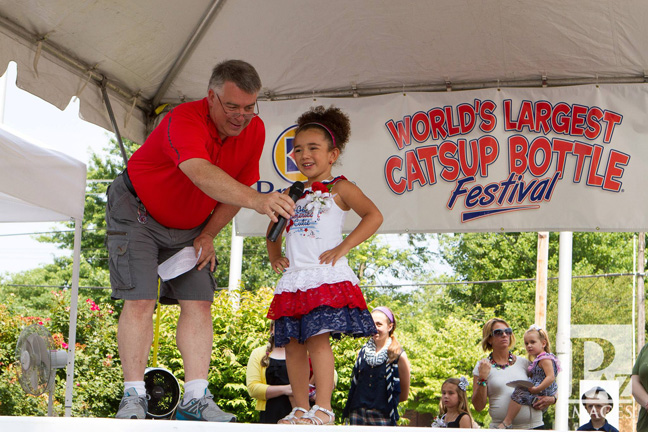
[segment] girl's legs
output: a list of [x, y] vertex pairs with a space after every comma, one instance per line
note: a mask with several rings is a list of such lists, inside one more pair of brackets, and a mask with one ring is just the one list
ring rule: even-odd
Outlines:
[[497, 428], [509, 428], [512, 424], [514, 419], [517, 415], [521, 409], [521, 405], [512, 399], [509, 404], [507, 414], [505, 418], [502, 423]]
[[[331, 403], [332, 392], [334, 387], [334, 359], [329, 338], [329, 333], [319, 334], [306, 340], [306, 346], [311, 359], [315, 381], [316, 391], [316, 404], [319, 406], [328, 410], [332, 410]], [[325, 422], [329, 421], [328, 415], [318, 410], [315, 415]]]
[[[293, 408], [300, 407], [308, 410], [309, 407], [308, 392], [310, 370], [308, 360], [307, 349], [306, 345], [298, 343], [297, 339], [291, 338], [290, 342], [285, 346], [286, 356], [286, 364], [290, 383], [292, 388], [293, 394], [291, 401]], [[299, 411], [296, 414], [297, 417], [301, 417], [303, 413]]]

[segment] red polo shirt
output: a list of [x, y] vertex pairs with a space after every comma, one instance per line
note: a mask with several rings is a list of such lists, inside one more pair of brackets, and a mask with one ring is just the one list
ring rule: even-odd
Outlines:
[[250, 186], [259, 180], [259, 162], [265, 139], [265, 126], [259, 117], [253, 118], [249, 125], [238, 136], [226, 138], [224, 142], [220, 139], [216, 126], [210, 118], [207, 98], [198, 101], [185, 103], [174, 108], [153, 131], [142, 146], [133, 154], [128, 163], [128, 173], [138, 196], [150, 214], [160, 223], [168, 228], [189, 229], [196, 227], [206, 220], [218, 203], [198, 189], [178, 167], [181, 162], [194, 158], [201, 158], [209, 161], [243, 184]]

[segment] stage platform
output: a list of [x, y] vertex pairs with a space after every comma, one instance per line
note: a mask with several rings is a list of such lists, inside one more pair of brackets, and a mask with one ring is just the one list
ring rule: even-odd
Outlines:
[[[273, 431], [310, 432], [320, 431], [325, 432], [342, 432], [343, 430], [361, 432], [385, 432], [385, 427], [373, 426], [322, 426], [300, 425], [268, 425], [244, 423], [216, 423], [167, 420], [126, 420], [110, 418], [44, 417], [22, 417], [0, 416], [0, 432], [71, 432], [80, 431], [103, 432], [202, 432], [210, 431], [227, 432]], [[412, 430], [412, 427], [401, 427], [399, 428]]]

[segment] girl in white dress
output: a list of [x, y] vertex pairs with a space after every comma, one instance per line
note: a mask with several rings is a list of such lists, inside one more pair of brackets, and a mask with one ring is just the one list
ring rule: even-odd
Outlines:
[[[377, 332], [359, 285], [359, 280], [348, 265], [345, 254], [375, 233], [383, 221], [382, 215], [373, 202], [354, 184], [342, 176], [332, 177], [331, 170], [347, 143], [350, 132], [349, 118], [339, 108], [318, 106], [301, 115], [298, 120], [294, 141], [294, 159], [299, 170], [307, 179], [305, 192], [296, 202], [295, 214], [288, 223], [286, 229], [286, 256], [281, 255], [281, 236], [275, 241], [266, 241], [272, 269], [283, 275], [276, 287], [268, 318], [275, 320], [275, 344], [286, 347], [286, 361], [294, 398], [293, 411], [278, 423], [334, 424], [335, 417], [331, 407], [331, 398], [334, 380], [334, 360], [328, 335], [349, 334], [358, 337], [367, 337]], [[308, 352], [311, 359], [314, 376], [317, 384], [316, 403], [308, 412], [304, 407], [309, 407], [308, 396], [309, 373]], [[349, 210], [355, 211], [362, 220], [347, 237], [343, 238], [342, 232], [345, 216]]]

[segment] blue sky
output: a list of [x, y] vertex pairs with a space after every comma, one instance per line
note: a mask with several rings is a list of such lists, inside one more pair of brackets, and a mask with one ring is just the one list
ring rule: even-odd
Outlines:
[[[101, 153], [113, 135], [104, 129], [81, 120], [78, 113], [79, 107], [78, 100], [71, 101], [67, 108], [63, 111], [44, 101], [16, 87], [16, 64], [11, 62], [5, 74], [7, 81], [5, 99], [3, 124], [33, 139], [36, 144], [56, 150], [87, 163], [92, 152]], [[55, 223], [0, 223], [0, 274], [7, 272], [16, 272], [34, 268], [42, 264], [52, 262], [54, 256], [65, 254], [72, 255], [71, 251], [62, 251], [48, 244], [42, 244], [32, 239], [31, 235], [21, 235], [30, 233], [48, 231], [59, 228]]]

